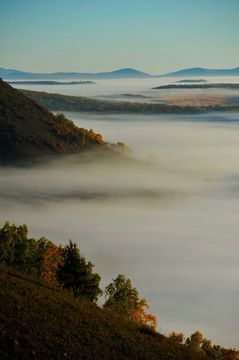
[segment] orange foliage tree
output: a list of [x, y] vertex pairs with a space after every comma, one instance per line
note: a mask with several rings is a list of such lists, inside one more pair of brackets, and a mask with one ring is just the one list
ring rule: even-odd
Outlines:
[[196, 331], [196, 332], [186, 339], [186, 344], [204, 355], [206, 355], [210, 358], [214, 359], [231, 360], [239, 360], [239, 352], [235, 349], [226, 349], [218, 345], [216, 345], [212, 346], [211, 341], [206, 338], [204, 338], [202, 334], [198, 331]]
[[222, 351], [223, 357], [224, 360], [238, 360], [239, 358], [239, 351], [238, 351], [235, 349], [224, 349], [223, 347]]
[[44, 257], [43, 263], [42, 278], [49, 284], [56, 284], [57, 282], [56, 273], [58, 269], [59, 264], [62, 262], [61, 251], [62, 245], [58, 246], [54, 244], [51, 247], [46, 250], [43, 254], [43, 259]]
[[137, 322], [142, 323], [146, 325], [152, 327], [150, 328], [156, 329], [157, 323], [156, 318], [157, 317], [152, 314], [148, 314], [146, 313], [146, 309], [149, 309], [149, 305], [147, 304], [145, 299], [143, 299], [139, 301], [138, 308], [136, 308], [133, 314], [133, 320]]
[[169, 338], [174, 340], [176, 342], [182, 344], [184, 340], [184, 334], [182, 333], [177, 333], [173, 331], [169, 336]]

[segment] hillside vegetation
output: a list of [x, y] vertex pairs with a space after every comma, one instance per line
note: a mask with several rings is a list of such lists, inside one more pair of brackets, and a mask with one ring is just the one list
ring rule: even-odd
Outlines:
[[[93, 264], [86, 261], [77, 248], [72, 242], [64, 247], [58, 247], [49, 240], [44, 238], [38, 240], [27, 237], [28, 231], [26, 225], [19, 226], [11, 225], [7, 221], [0, 231], [0, 302], [1, 306], [0, 319], [0, 359], [43, 359], [124, 360], [205, 360], [210, 359], [239, 360], [239, 352], [235, 350], [214, 346], [197, 331], [184, 341], [183, 334], [172, 333], [169, 337], [159, 334], [154, 328], [147, 325], [143, 318], [134, 318], [122, 308], [121, 304], [132, 307], [131, 299], [137, 299], [139, 306], [142, 301], [138, 299], [138, 294], [135, 288], [131, 288], [131, 282], [121, 275], [105, 289], [109, 296], [105, 303], [104, 308], [100, 308], [95, 302], [100, 293], [99, 284], [100, 276], [92, 273]], [[75, 293], [71, 282], [76, 284], [79, 291]], [[128, 301], [121, 299], [126, 290]], [[128, 286], [122, 294], [122, 284]], [[99, 291], [92, 292], [92, 286]]]
[[63, 115], [55, 116], [46, 109], [33, 100], [28, 98], [21, 92], [15, 89], [0, 79], [0, 163], [9, 164], [28, 159], [34, 159], [51, 155], [79, 153], [86, 150], [101, 149], [106, 152], [112, 152], [106, 145], [100, 134], [95, 134], [92, 129], [91, 131], [75, 126], [72, 121], [67, 120]]
[[0, 324], [0, 338], [1, 342], [0, 353], [0, 359], [43, 359], [41, 360], [52, 359], [117, 360], [138, 360], [157, 359], [200, 360], [207, 359], [207, 357], [188, 346], [180, 344], [172, 338], [168, 338], [144, 326], [100, 308], [94, 303], [75, 299], [66, 292], [49, 286], [15, 270], [0, 267], [0, 301], [1, 305]]

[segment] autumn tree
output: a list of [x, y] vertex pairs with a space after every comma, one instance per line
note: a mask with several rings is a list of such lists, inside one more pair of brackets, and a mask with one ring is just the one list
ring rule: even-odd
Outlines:
[[57, 245], [53, 244], [43, 252], [43, 260], [41, 276], [42, 276], [43, 280], [49, 284], [53, 284], [52, 285], [57, 283], [57, 272], [59, 267], [59, 263], [60, 265], [62, 261], [62, 257], [61, 250], [62, 246], [60, 244], [59, 248]]
[[194, 332], [189, 338], [186, 339], [185, 343], [195, 351], [207, 356], [207, 357], [212, 359], [233, 360], [239, 360], [239, 352], [235, 349], [226, 349], [218, 345], [213, 345], [212, 347], [211, 341], [206, 338], [204, 338], [202, 334], [198, 331]]
[[197, 331], [191, 335], [191, 336], [186, 339], [186, 344], [198, 351], [201, 350], [201, 347], [204, 341], [203, 335], [198, 331]]
[[139, 301], [138, 306], [134, 312], [133, 315], [133, 320], [137, 322], [142, 323], [146, 325], [152, 327], [150, 328], [156, 329], [157, 323], [156, 318], [157, 317], [152, 314], [150, 314], [146, 313], [147, 310], [145, 309], [149, 309], [149, 305], [147, 304], [145, 299], [144, 298], [140, 300]]
[[239, 351], [235, 349], [225, 349], [223, 348], [222, 350], [223, 360], [239, 360]]
[[57, 280], [62, 284], [63, 288], [72, 290], [74, 297], [79, 297], [84, 298], [91, 301], [97, 301], [98, 297], [102, 292], [99, 285], [101, 279], [98, 273], [93, 273], [93, 269], [94, 265], [90, 262], [86, 262], [86, 259], [81, 255], [77, 245], [70, 240], [68, 245], [65, 246], [62, 250], [62, 261], [59, 265], [57, 273]]
[[105, 294], [106, 300], [103, 306], [105, 309], [109, 309], [113, 312], [115, 312], [132, 319], [134, 321], [148, 325], [155, 329], [156, 327], [156, 317], [151, 314], [146, 314], [145, 306], [148, 310], [149, 307], [145, 299], [139, 299], [138, 292], [136, 288], [132, 287], [131, 280], [125, 278], [124, 274], [119, 274], [116, 279], [105, 288]]
[[177, 333], [173, 331], [169, 336], [169, 338], [180, 344], [182, 344], [184, 340], [184, 336], [183, 333]]

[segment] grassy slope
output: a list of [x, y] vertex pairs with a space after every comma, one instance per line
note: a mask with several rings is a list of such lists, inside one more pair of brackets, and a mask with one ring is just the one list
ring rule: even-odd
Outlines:
[[33, 100], [28, 98], [19, 91], [13, 88], [0, 79], [0, 162], [4, 162], [8, 163], [18, 159], [34, 158], [38, 156], [57, 154], [72, 153], [81, 152], [86, 149], [88, 150], [100, 147], [105, 144], [100, 135], [88, 131], [84, 129], [80, 129], [73, 124], [63, 119], [59, 119], [47, 110]]
[[95, 360], [102, 359], [119, 360], [176, 359], [180, 360], [195, 359], [207, 359], [185, 345], [181, 345], [145, 327], [140, 326], [103, 310], [94, 304], [76, 300], [66, 293], [43, 284], [14, 270], [0, 267], [0, 302], [1, 306], [0, 319], [0, 359], [7, 359], [74, 359]]

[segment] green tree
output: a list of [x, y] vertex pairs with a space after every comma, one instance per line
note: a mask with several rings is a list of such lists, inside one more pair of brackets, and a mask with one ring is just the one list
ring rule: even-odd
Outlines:
[[24, 272], [29, 273], [40, 275], [41, 271], [41, 266], [44, 259], [43, 254], [48, 247], [51, 246], [52, 242], [44, 238], [37, 240], [33, 238], [28, 238], [28, 229], [26, 225], [17, 226], [14, 224], [10, 225], [8, 220], [0, 231], [0, 263], [17, 268]]
[[134, 311], [138, 306], [139, 298], [137, 289], [132, 287], [130, 279], [126, 279], [123, 274], [119, 274], [116, 279], [113, 279], [113, 282], [108, 285], [105, 289], [105, 294], [106, 300], [103, 306], [105, 308], [107, 308], [114, 312], [116, 312], [122, 315], [133, 316]]
[[36, 252], [37, 243], [35, 239], [27, 239], [28, 229], [26, 225], [17, 226], [14, 224], [10, 225], [9, 222], [5, 222], [5, 224], [0, 231], [0, 261], [4, 264], [18, 268], [26, 272], [30, 272], [32, 266], [34, 262], [33, 258], [35, 258]]
[[77, 245], [70, 240], [68, 245], [65, 246], [62, 250], [62, 262], [59, 266], [57, 273], [57, 278], [59, 282], [63, 285], [63, 288], [72, 290], [74, 297], [79, 297], [84, 298], [91, 301], [97, 301], [98, 297], [102, 294], [101, 288], [100, 290], [99, 285], [101, 278], [97, 273], [93, 273], [93, 269], [94, 265], [90, 262], [86, 262], [86, 259], [81, 255]]
[[0, 234], [0, 263], [11, 266], [14, 260], [14, 250], [15, 242], [14, 235], [18, 235], [16, 232], [15, 233], [7, 220], [4, 225], [2, 229], [1, 227]]
[[155, 329], [156, 327], [156, 318], [151, 314], [146, 314], [144, 307], [149, 308], [147, 304], [145, 299], [140, 299], [136, 288], [132, 287], [131, 280], [126, 278], [123, 274], [119, 274], [116, 279], [105, 288], [105, 294], [106, 300], [103, 306], [105, 309], [109, 309], [113, 312], [115, 312], [130, 318], [135, 321], [148, 325]]

